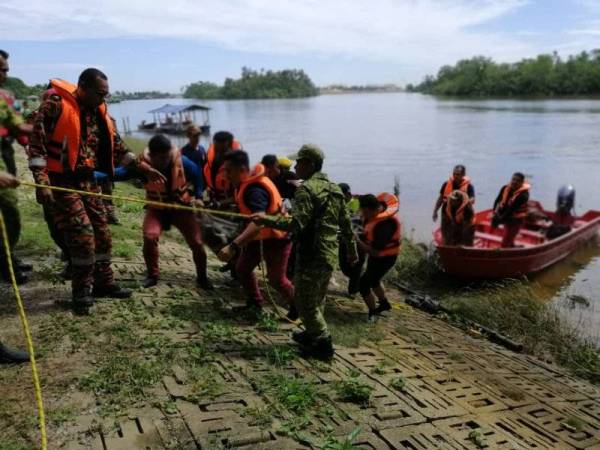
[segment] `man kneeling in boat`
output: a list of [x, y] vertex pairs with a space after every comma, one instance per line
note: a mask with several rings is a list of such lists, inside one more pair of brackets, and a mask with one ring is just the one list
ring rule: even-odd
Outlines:
[[442, 234], [445, 245], [458, 246], [473, 246], [474, 234], [474, 212], [473, 205], [468, 195], [464, 192], [456, 189], [449, 197], [443, 209], [444, 218], [442, 221]]
[[[196, 165], [187, 158], [183, 157], [180, 150], [172, 146], [170, 140], [163, 135], [158, 135], [150, 139], [148, 146], [141, 154], [139, 166], [141, 171], [145, 174], [151, 171], [157, 171], [163, 176], [156, 181], [146, 183], [147, 200], [190, 206], [196, 202], [195, 198], [200, 198], [202, 194], [200, 178], [201, 174]], [[166, 209], [159, 206], [147, 205], [143, 226], [143, 254], [147, 266], [148, 274], [144, 284], [146, 288], [156, 285], [159, 277], [159, 239], [163, 231], [173, 225], [180, 231], [192, 251], [197, 275], [197, 284], [201, 289], [212, 290], [212, 285], [207, 277], [207, 256], [203, 246], [199, 224], [196, 219], [194, 212], [188, 210]]]
[[515, 239], [528, 213], [528, 206], [530, 186], [525, 180], [524, 174], [518, 172], [513, 174], [512, 178], [510, 183], [502, 187], [494, 204], [494, 214], [492, 220], [492, 227], [497, 228], [500, 224], [504, 224], [504, 233], [501, 248], [510, 248], [515, 246]]
[[[368, 255], [367, 267], [359, 282], [359, 290], [369, 310], [368, 321], [375, 321], [378, 315], [392, 308], [388, 301], [381, 281], [388, 271], [394, 267], [401, 247], [401, 224], [397, 216], [399, 205], [398, 199], [394, 194], [384, 193], [376, 197], [370, 194], [359, 197], [360, 210], [363, 217], [364, 231], [362, 237], [358, 242], [358, 247]], [[375, 302], [376, 296], [379, 301], [379, 306]]]

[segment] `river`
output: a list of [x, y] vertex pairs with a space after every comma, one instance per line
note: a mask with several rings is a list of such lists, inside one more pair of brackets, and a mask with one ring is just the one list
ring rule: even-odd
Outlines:
[[[564, 184], [573, 184], [577, 191], [577, 213], [600, 208], [600, 100], [444, 100], [418, 94], [387, 93], [335, 95], [293, 100], [202, 101], [212, 109], [210, 113], [212, 131], [229, 130], [240, 140], [255, 162], [266, 153], [285, 155], [295, 152], [303, 143], [317, 143], [326, 153], [325, 170], [334, 181], [349, 183], [355, 193], [374, 193], [393, 190], [395, 176], [399, 180], [401, 192], [401, 214], [406, 234], [420, 241], [430, 241], [433, 224], [431, 220], [432, 208], [442, 183], [446, 180], [455, 164], [465, 164], [476, 189], [478, 208], [490, 208], [499, 189], [515, 171], [525, 172], [532, 184], [532, 197], [539, 200], [551, 210], [555, 205], [557, 189]], [[560, 303], [571, 319], [598, 338], [600, 329], [600, 246], [596, 244], [583, 249], [571, 258], [534, 277], [533, 282], [540, 297]], [[128, 101], [109, 106], [120, 127], [124, 118], [128, 118], [133, 129], [144, 119], [149, 121], [153, 118], [146, 112], [167, 103], [178, 104], [195, 102], [183, 99]], [[590, 300], [589, 306], [558, 300], [575, 293]]]

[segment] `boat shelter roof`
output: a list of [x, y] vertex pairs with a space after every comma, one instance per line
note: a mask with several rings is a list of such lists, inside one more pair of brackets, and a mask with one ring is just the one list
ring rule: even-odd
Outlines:
[[184, 112], [201, 110], [206, 111], [210, 110], [210, 108], [206, 106], [196, 104], [180, 105], [176, 105], [166, 104], [158, 108], [148, 111], [150, 113], [155, 113], [174, 114]]

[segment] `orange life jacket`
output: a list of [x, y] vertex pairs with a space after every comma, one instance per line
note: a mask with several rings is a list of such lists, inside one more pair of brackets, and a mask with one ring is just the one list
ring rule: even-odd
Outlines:
[[364, 231], [365, 242], [370, 246], [373, 242], [375, 237], [375, 229], [378, 224], [386, 220], [393, 219], [396, 223], [396, 230], [389, 240], [385, 247], [377, 252], [377, 257], [394, 256], [398, 255], [400, 253], [401, 245], [401, 224], [397, 216], [399, 208], [399, 200], [395, 195], [388, 193], [380, 193], [377, 197], [379, 201], [386, 204], [386, 209], [378, 214], [377, 216], [365, 224]]
[[[153, 183], [149, 182], [144, 185], [147, 200], [165, 202], [174, 202], [186, 205], [190, 203], [192, 198], [190, 184], [186, 179], [180, 150], [176, 148], [171, 148], [171, 160], [170, 167], [171, 171], [170, 184], [169, 188], [165, 183]], [[148, 149], [146, 147], [140, 156], [140, 160], [152, 167], [152, 164]], [[152, 208], [161, 209], [161, 207], [152, 206]]]
[[[499, 208], [503, 209], [513, 204], [519, 195], [524, 192], [529, 191], [531, 187], [531, 185], [527, 183], [523, 183], [523, 185], [518, 189], [509, 197], [510, 188], [510, 184], [505, 186], [504, 186], [501, 200], [499, 204]], [[515, 219], [522, 219], [526, 217], [528, 212], [528, 207], [527, 202], [518, 209], [518, 210], [513, 213], [512, 218]]]
[[444, 209], [445, 213], [449, 220], [457, 224], [463, 223], [466, 208], [471, 205], [470, 199], [466, 193], [462, 191], [457, 191], [461, 194], [462, 202], [457, 210], [453, 212], [451, 202], [447, 201]]
[[[49, 172], [63, 173], [66, 165], [71, 171], [75, 170], [81, 144], [81, 111], [75, 96], [77, 86], [64, 80], [54, 79], [49, 82], [53, 89], [61, 98], [61, 105], [62, 111], [53, 131], [46, 144], [47, 156], [47, 168]], [[97, 108], [108, 132], [110, 154], [107, 159], [110, 163], [109, 171], [111, 176], [114, 172], [113, 162], [115, 126], [112, 119], [108, 113], [106, 104], [104, 103]], [[92, 160], [86, 159], [83, 164], [91, 169], [95, 168]]]
[[471, 182], [471, 180], [468, 176], [464, 176], [458, 189], [454, 189], [454, 179], [452, 174], [447, 182], [446, 182], [443, 193], [443, 198], [445, 202], [454, 190], [458, 190], [462, 192], [466, 193], [468, 192], [468, 188]]
[[[212, 169], [216, 154], [214, 147], [214, 144], [211, 143], [207, 152], [207, 160], [204, 166], [204, 177], [206, 185], [214, 191], [226, 192], [230, 190], [231, 186], [224, 173], [224, 169], [222, 164], [218, 169], [215, 177], [213, 179], [213, 171]], [[232, 146], [232, 150], [241, 150], [242, 146], [240, 142], [234, 139]]]
[[[277, 188], [274, 184], [265, 174], [265, 167], [261, 164], [257, 164], [250, 174], [248, 178], [243, 181], [236, 192], [236, 201], [240, 211], [243, 214], [252, 214], [252, 212], [245, 202], [244, 196], [247, 189], [253, 185], [259, 185], [269, 193], [269, 204], [266, 213], [270, 215], [274, 215], [281, 212], [282, 204], [283, 200]], [[255, 240], [277, 239], [281, 239], [286, 236], [286, 232], [267, 227], [263, 227]]]

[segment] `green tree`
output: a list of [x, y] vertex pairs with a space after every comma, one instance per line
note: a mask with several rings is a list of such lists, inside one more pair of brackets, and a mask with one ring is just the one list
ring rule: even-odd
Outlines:
[[438, 72], [437, 76], [427, 76], [418, 86], [411, 86], [414, 91], [443, 96], [462, 96], [477, 97], [494, 96], [499, 97], [522, 96], [576, 96], [600, 94], [600, 50], [594, 50], [569, 57], [565, 62], [555, 53], [522, 60], [512, 64], [500, 64], [481, 56], [459, 61], [454, 66], [443, 66]]
[[256, 71], [244, 66], [241, 72], [241, 77], [237, 79], [227, 78], [222, 86], [207, 82], [199, 82], [193, 83], [184, 89], [184, 97], [189, 98], [212, 99], [216, 98], [229, 99], [261, 99], [284, 98], [300, 98], [318, 95], [318, 90], [307, 74], [301, 70], [266, 71], [263, 69]]

